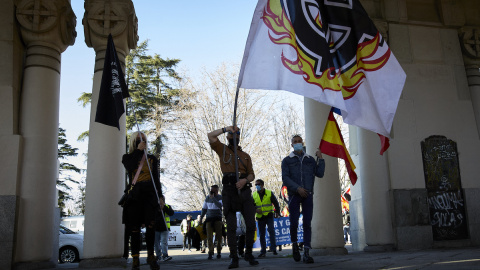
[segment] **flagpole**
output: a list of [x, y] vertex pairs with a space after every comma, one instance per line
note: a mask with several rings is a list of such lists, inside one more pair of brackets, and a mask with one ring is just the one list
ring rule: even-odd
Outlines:
[[[235, 171], [236, 181], [238, 184], [239, 180], [239, 173], [238, 164], [237, 145], [237, 136], [236, 138], [237, 132], [233, 132], [233, 137], [234, 157]], [[240, 89], [237, 84], [234, 107], [233, 124], [233, 128], [235, 131], [236, 121], [236, 116], [238, 100], [239, 90]], [[238, 194], [240, 194], [240, 190], [238, 190]]]

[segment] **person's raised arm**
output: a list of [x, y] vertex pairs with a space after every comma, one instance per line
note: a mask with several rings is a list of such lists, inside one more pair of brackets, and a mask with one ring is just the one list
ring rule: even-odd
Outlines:
[[232, 126], [227, 126], [229, 127], [226, 127], [212, 131], [206, 135], [208, 135], [209, 142], [212, 143], [216, 142], [218, 140], [218, 136], [224, 133], [229, 131], [230, 132], [234, 133], [234, 132], [238, 131], [238, 127], [233, 128]]

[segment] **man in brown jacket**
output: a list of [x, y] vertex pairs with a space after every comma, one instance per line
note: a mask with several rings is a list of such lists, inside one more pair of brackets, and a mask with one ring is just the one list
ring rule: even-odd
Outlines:
[[[231, 262], [228, 268], [239, 268], [239, 260], [237, 252], [236, 231], [236, 212], [240, 211], [244, 217], [246, 225], [246, 242], [245, 259], [251, 265], [257, 265], [258, 263], [253, 256], [252, 251], [254, 240], [255, 228], [255, 206], [253, 201], [251, 188], [252, 186], [251, 182], [255, 179], [252, 163], [250, 156], [246, 153], [238, 146], [239, 136], [236, 136], [237, 140], [237, 147], [239, 182], [235, 174], [235, 159], [233, 137], [234, 133], [240, 135], [238, 127], [229, 126], [208, 133], [208, 138], [212, 149], [216, 152], [219, 157], [221, 170], [223, 174], [222, 183], [223, 187], [222, 194], [224, 215], [227, 223], [227, 238], [230, 251]], [[218, 135], [228, 132], [227, 138], [228, 142], [228, 146], [222, 143], [218, 139]]]

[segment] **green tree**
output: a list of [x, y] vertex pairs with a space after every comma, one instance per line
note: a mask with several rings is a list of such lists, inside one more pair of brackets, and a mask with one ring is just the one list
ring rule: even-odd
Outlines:
[[[131, 98], [127, 103], [127, 130], [136, 130], [135, 124], [138, 122], [139, 126], [149, 134], [153, 138], [152, 143], [153, 148], [152, 151], [160, 159], [163, 142], [167, 139], [162, 126], [158, 124], [175, 121], [175, 117], [172, 117], [172, 113], [177, 107], [182, 95], [182, 91], [171, 86], [181, 79], [175, 69], [180, 60], [178, 59], [162, 59], [159, 54], [147, 55], [148, 47], [148, 39], [139, 45], [135, 50], [131, 50], [126, 59], [126, 82], [130, 92]], [[132, 112], [135, 111], [135, 116]]]
[[69, 144], [67, 143], [66, 134], [66, 130], [60, 127], [59, 126], [58, 141], [58, 159], [60, 163], [59, 166], [59, 174], [56, 185], [59, 192], [58, 201], [59, 208], [61, 209], [61, 216], [64, 216], [65, 206], [65, 202], [73, 198], [70, 194], [71, 187], [67, 185], [68, 182], [78, 184], [78, 181], [72, 179], [68, 173], [72, 172], [79, 173], [82, 171], [73, 164], [66, 162], [67, 157], [73, 157], [78, 155], [78, 148], [74, 148]]
[[[179, 119], [174, 112], [179, 109], [179, 103], [187, 98], [183, 91], [174, 87], [181, 79], [175, 69], [180, 61], [179, 59], [164, 59], [157, 54], [151, 55], [148, 54], [148, 39], [139, 44], [136, 49], [131, 50], [125, 61], [125, 75], [126, 83], [131, 97], [126, 102], [126, 126], [129, 131], [137, 130], [136, 123], [138, 123], [140, 129], [146, 132], [149, 138], [151, 147], [149, 150], [159, 158], [161, 157], [163, 144], [167, 138], [164, 131], [165, 125]], [[83, 93], [77, 100], [84, 107], [91, 103], [91, 93]], [[79, 136], [78, 140], [85, 140], [88, 136], [88, 130]], [[182, 105], [182, 110], [186, 107]]]

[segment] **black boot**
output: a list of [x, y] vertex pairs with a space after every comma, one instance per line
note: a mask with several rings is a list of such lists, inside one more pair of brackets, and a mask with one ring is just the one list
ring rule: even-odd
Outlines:
[[140, 266], [139, 257], [138, 255], [136, 256], [134, 256], [133, 259], [132, 266], [132, 270], [140, 270]]
[[314, 263], [314, 259], [309, 255], [309, 252], [310, 248], [306, 247], [304, 249], [303, 262], [306, 263]]
[[157, 262], [156, 258], [153, 254], [149, 254], [147, 257], [147, 262], [150, 266], [150, 269], [153, 270], [159, 270], [160, 268], [160, 267]]
[[245, 258], [244, 256], [245, 261], [248, 261], [251, 266], [258, 265], [259, 263], [260, 262], [256, 261], [251, 251], [249, 253], [248, 250], [245, 254]]
[[293, 243], [292, 246], [292, 251], [293, 259], [297, 262], [301, 260], [301, 256], [299, 250], [298, 244], [297, 243]]
[[238, 254], [230, 254], [231, 261], [228, 267], [228, 269], [238, 268], [239, 266], [239, 259], [237, 255]]

